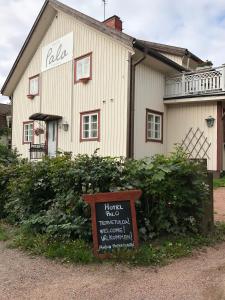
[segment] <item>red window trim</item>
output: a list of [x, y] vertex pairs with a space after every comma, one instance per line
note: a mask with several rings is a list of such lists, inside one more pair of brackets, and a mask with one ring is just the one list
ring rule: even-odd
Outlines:
[[[23, 129], [22, 140], [22, 144], [30, 144], [30, 143], [34, 144], [34, 121], [24, 121], [23, 124]], [[27, 124], [33, 124], [33, 129], [32, 142], [30, 142], [24, 141], [24, 125], [26, 125]]]
[[[92, 80], [92, 52], [91, 52], [89, 53], [88, 53], [79, 57], [78, 57], [74, 59], [74, 82], [75, 84], [79, 82], [82, 82], [82, 79], [91, 80]], [[90, 76], [86, 78], [82, 78], [78, 80], [76, 78], [77, 60], [78, 61], [86, 57], [87, 57], [90, 56]]]
[[[29, 91], [28, 95], [33, 96], [39, 96], [40, 86], [40, 74], [36, 74], [38, 75], [35, 75], [31, 77], [29, 77]], [[30, 81], [35, 78], [37, 78], [38, 76], [38, 93], [34, 94], [30, 94]]]
[[[146, 142], [150, 142], [163, 143], [163, 117], [164, 113], [162, 112], [150, 109], [146, 109], [146, 113], [145, 128], [145, 138]], [[148, 137], [147, 130], [148, 114], [148, 113], [152, 113], [154, 114], [161, 115], [161, 138], [160, 140], [149, 138]]]
[[[96, 141], [100, 142], [100, 109], [95, 110], [82, 112], [80, 114], [80, 142], [92, 141]], [[82, 137], [83, 129], [83, 124], [82, 120], [84, 115], [96, 114], [94, 113], [98, 114], [98, 134], [97, 138], [91, 138], [85, 139]]]

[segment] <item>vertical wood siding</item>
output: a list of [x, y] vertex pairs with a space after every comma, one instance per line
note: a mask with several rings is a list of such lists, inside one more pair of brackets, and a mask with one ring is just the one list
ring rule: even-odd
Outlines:
[[175, 62], [180, 65], [182, 65], [182, 57], [177, 55], [169, 54], [165, 53], [161, 53], [161, 54]]
[[[20, 81], [14, 93], [13, 126], [13, 144], [23, 156], [27, 156], [28, 150], [28, 145], [22, 145], [22, 122], [27, 121], [30, 115], [39, 112], [49, 114], [61, 115], [63, 117], [62, 122], [68, 122], [69, 126], [69, 130], [65, 133], [59, 123], [58, 138], [58, 150], [71, 151], [75, 154], [82, 153], [92, 154], [96, 148], [100, 148], [99, 154], [117, 156], [126, 154], [127, 139], [128, 77], [129, 68], [128, 63], [129, 54], [133, 51], [121, 43], [86, 25], [79, 22], [75, 19], [63, 13], [59, 12], [57, 18], [55, 18]], [[78, 83], [74, 84], [73, 61], [57, 67], [53, 69], [41, 73], [41, 52], [42, 47], [72, 31], [74, 34], [74, 58], [78, 57], [87, 53], [92, 52], [92, 79], [88, 84]], [[92, 141], [80, 143], [79, 135], [80, 129], [80, 112], [87, 111], [97, 109], [101, 109], [101, 142]], [[28, 78], [40, 72], [41, 88], [40, 95], [31, 100], [27, 100], [28, 88]], [[39, 142], [39, 136], [34, 142]]]
[[[152, 156], [158, 153], [164, 153], [165, 149], [165, 142], [166, 136], [164, 135], [162, 144], [157, 142], [146, 142], [145, 137], [146, 115], [146, 109], [156, 110], [164, 113], [164, 125], [166, 118], [166, 112], [164, 106], [163, 101], [165, 82], [165, 78], [163, 74], [153, 69], [149, 66], [142, 63], [136, 67], [135, 88], [135, 110], [134, 133], [134, 154], [135, 158], [139, 158], [148, 157]], [[165, 124], [164, 126], [164, 132], [165, 134]]]
[[208, 170], [217, 170], [217, 131], [216, 120], [213, 128], [208, 128], [205, 119], [210, 116], [213, 116], [217, 121], [217, 106], [216, 102], [214, 103], [208, 103], [192, 104], [190, 103], [186, 104], [182, 104], [168, 105], [167, 108], [167, 139], [167, 151], [170, 152], [174, 150], [176, 144], [182, 142], [191, 127], [195, 130], [198, 128], [202, 131], [204, 131], [204, 136], [208, 138], [208, 141], [212, 144], [209, 150], [208, 154], [210, 158], [208, 161]]

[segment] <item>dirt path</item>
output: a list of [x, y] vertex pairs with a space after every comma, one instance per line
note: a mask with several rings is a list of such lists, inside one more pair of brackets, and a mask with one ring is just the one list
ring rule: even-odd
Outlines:
[[[0, 242], [0, 300], [37, 300], [45, 299], [58, 300], [68, 300], [72, 299], [81, 300], [109, 300], [119, 299], [158, 300], [164, 299], [183, 300], [221, 300], [225, 299], [225, 243], [220, 245], [215, 248], [209, 248], [205, 253], [197, 254], [193, 257], [182, 259], [162, 268], [130, 268], [123, 266], [100, 265], [96, 266], [64, 266], [42, 258], [33, 258], [17, 250], [13, 250], [7, 249], [4, 243]], [[215, 190], [215, 220], [225, 220], [225, 188]]]
[[39, 299], [63, 300], [72, 299], [86, 300], [129, 299], [152, 299], [157, 300], [164, 299], [168, 300], [172, 299], [183, 300], [191, 299], [218, 300], [225, 299], [225, 243], [220, 245], [215, 248], [209, 248], [206, 253], [197, 254], [193, 257], [182, 259], [164, 267], [155, 269], [151, 268], [130, 268], [122, 266], [99, 265], [97, 266], [64, 266], [47, 260], [42, 258], [33, 258], [17, 250], [7, 249], [4, 243], [0, 242], [0, 299], [32, 300]]
[[225, 188], [218, 188], [214, 190], [214, 209], [215, 213], [214, 218], [215, 216], [215, 221], [224, 221], [225, 223]]

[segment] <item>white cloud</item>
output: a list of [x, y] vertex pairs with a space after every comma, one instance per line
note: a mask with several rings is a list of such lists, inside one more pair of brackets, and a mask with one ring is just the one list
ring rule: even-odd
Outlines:
[[[225, 0], [159, 0], [155, 1], [151, 0], [108, 0], [106, 12], [108, 17], [115, 14], [119, 15], [123, 21], [123, 26], [126, 33], [136, 37], [152, 41], [175, 45], [187, 48], [194, 53], [204, 59], [209, 59], [213, 61], [216, 66], [225, 62]], [[44, 2], [43, 0], [0, 0], [0, 26], [1, 30], [0, 43], [0, 85], [1, 87], [23, 43], [40, 9]], [[62, 0], [65, 4], [69, 5], [82, 12], [100, 20], [103, 20], [103, 5], [101, 0]]]

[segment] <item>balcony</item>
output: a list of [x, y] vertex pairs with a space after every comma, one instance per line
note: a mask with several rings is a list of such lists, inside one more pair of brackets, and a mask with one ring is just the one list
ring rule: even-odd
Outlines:
[[217, 68], [212, 68], [202, 69], [198, 71], [192, 72], [185, 72], [178, 76], [172, 76], [166, 78], [165, 89], [165, 95], [164, 99], [172, 98], [189, 97], [218, 95], [224, 93], [225, 93], [225, 65]]
[[34, 144], [30, 143], [30, 150], [29, 148], [30, 156], [30, 160], [37, 160], [42, 159], [46, 154], [47, 156], [47, 149], [45, 144]]

